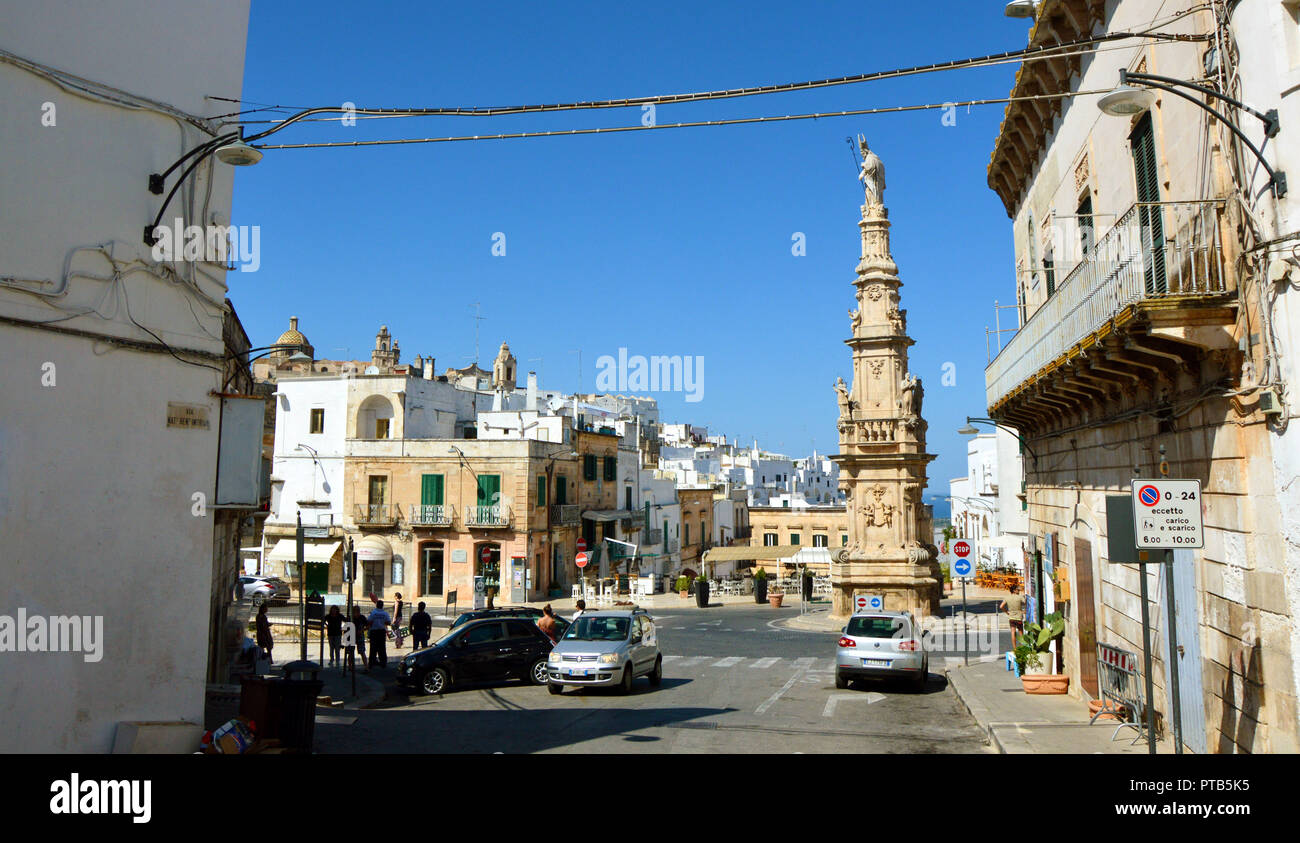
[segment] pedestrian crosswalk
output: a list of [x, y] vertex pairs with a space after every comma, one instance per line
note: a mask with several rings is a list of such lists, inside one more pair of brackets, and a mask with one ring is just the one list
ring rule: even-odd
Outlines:
[[664, 655], [662, 659], [665, 666], [673, 668], [684, 667], [716, 668], [723, 669], [727, 668], [746, 667], [753, 669], [771, 669], [779, 666], [785, 669], [801, 670], [807, 672], [825, 672], [834, 670], [835, 663], [833, 658], [800, 657], [796, 658], [776, 657], [751, 658], [735, 656], [696, 656]]

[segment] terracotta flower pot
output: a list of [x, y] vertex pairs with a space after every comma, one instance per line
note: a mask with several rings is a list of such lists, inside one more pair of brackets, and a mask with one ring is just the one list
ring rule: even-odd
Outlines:
[[678, 595], [682, 598], [687, 598], [688, 596], [688, 591], [686, 590], [681, 590]]
[[[1112, 702], [1112, 710], [1109, 710], [1097, 717], [1098, 720], [1112, 720], [1119, 721], [1125, 718], [1127, 711], [1126, 706], [1117, 706]], [[1093, 700], [1089, 702], [1089, 712], [1090, 718], [1097, 715], [1103, 708], [1103, 700]], [[1117, 707], [1118, 713], [1113, 709]]]
[[773, 594], [769, 593], [768, 598], [770, 605], [776, 608], [780, 608], [783, 602], [784, 594]]
[[1031, 694], [1058, 695], [1067, 693], [1069, 686], [1069, 674], [1040, 674], [1038, 675], [1025, 675], [1021, 677], [1023, 687], [1026, 693]]

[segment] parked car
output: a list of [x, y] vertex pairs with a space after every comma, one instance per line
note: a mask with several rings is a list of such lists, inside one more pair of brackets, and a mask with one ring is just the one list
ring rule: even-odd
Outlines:
[[243, 590], [243, 596], [251, 599], [254, 605], [260, 605], [265, 602], [286, 604], [290, 598], [290, 589], [289, 584], [277, 577], [240, 576], [239, 580]]
[[923, 635], [919, 633], [915, 620], [910, 612], [876, 611], [856, 613], [851, 616], [837, 643], [836, 656], [836, 688], [844, 689], [852, 679], [906, 679], [917, 691], [924, 687], [928, 674], [928, 656]]
[[465, 683], [518, 678], [538, 686], [547, 682], [547, 656], [553, 644], [529, 617], [503, 617], [468, 621], [446, 633], [431, 646], [406, 656], [398, 665], [396, 680], [399, 685], [429, 694], [439, 694], [454, 686]]
[[[535, 622], [543, 616], [542, 610], [530, 607], [500, 607], [500, 608], [476, 610], [465, 612], [458, 616], [449, 629], [454, 629], [470, 621], [491, 618], [528, 618]], [[557, 637], [562, 636], [570, 622], [561, 616], [557, 614]]]
[[662, 656], [658, 647], [656, 630], [651, 616], [643, 609], [587, 611], [570, 624], [548, 657], [548, 688], [551, 694], [560, 694], [566, 685], [587, 687], [617, 685], [622, 693], [630, 693], [635, 677], [648, 676], [651, 686], [658, 686], [662, 679]]

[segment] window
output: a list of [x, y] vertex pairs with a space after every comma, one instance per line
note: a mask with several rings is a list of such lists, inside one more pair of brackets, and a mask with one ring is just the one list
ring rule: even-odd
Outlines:
[[607, 456], [603, 458], [604, 468], [604, 473], [603, 480], [612, 482], [617, 480], [617, 457]]
[[375, 439], [388, 439], [390, 431], [390, 419], [375, 419]]
[[813, 539], [813, 547], [828, 547], [828, 537], [824, 534], [814, 534]]
[[499, 503], [500, 495], [500, 475], [484, 475], [477, 476], [477, 505], [481, 507], [493, 506]]
[[625, 504], [624, 509], [630, 512], [633, 508], [632, 497], [632, 488], [629, 486], [625, 488]]
[[1080, 234], [1081, 258], [1087, 258], [1091, 253], [1095, 242], [1094, 223], [1091, 196], [1083, 198], [1077, 210], [1077, 222]]
[[905, 629], [906, 621], [900, 618], [888, 617], [859, 616], [851, 617], [847, 626], [846, 634], [850, 636], [883, 639], [895, 637], [895, 635], [903, 636], [910, 633], [910, 629]]
[[537, 628], [535, 624], [526, 621], [518, 620], [506, 620], [507, 637], [511, 639], [534, 639]]
[[315, 408], [310, 410], [310, 433], [315, 434], [320, 434], [324, 432], [324, 408]]
[[387, 491], [388, 485], [388, 480], [387, 476], [379, 475], [373, 475], [368, 477], [369, 485], [369, 495], [368, 502], [372, 509], [375, 507], [381, 507], [387, 503], [388, 497]]
[[440, 542], [431, 544], [426, 544], [421, 547], [421, 567], [420, 582], [422, 595], [440, 595], [443, 591], [443, 546]]
[[547, 504], [547, 487], [545, 475], [539, 475], [536, 479], [536, 507], [545, 507]]
[[422, 478], [421, 491], [421, 504], [425, 506], [441, 506], [444, 502], [444, 475], [438, 474], [423, 474]]
[[394, 555], [391, 561], [391, 583], [395, 585], [400, 585], [404, 583], [404, 561], [400, 556]]
[[563, 505], [567, 503], [567, 477], [563, 475], [559, 475], [555, 477], [555, 502], [559, 505]]
[[778, 535], [775, 533], [764, 533], [764, 546], [776, 546], [778, 543]]
[[690, 527], [689, 522], [683, 522], [683, 545], [690, 545]]
[[801, 535], [798, 533], [791, 533], [789, 543], [792, 545], [801, 545]]
[[1162, 213], [1158, 204], [1160, 200], [1159, 178], [1154, 147], [1153, 126], [1149, 110], [1139, 121], [1129, 138], [1134, 162], [1141, 244], [1144, 257], [1144, 280], [1147, 294], [1168, 292], [1166, 272]]
[[596, 465], [596, 455], [586, 454], [583, 458], [583, 474], [584, 480], [593, 481], [597, 478]]
[[848, 537], [847, 533], [841, 533], [841, 546], [847, 546], [848, 542]]
[[482, 644], [497, 641], [503, 638], [502, 623], [496, 622], [474, 627], [465, 633], [465, 641], [467, 645]]

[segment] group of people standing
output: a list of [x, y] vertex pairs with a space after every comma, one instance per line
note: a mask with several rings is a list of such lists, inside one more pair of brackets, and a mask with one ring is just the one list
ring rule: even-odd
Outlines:
[[[353, 645], [367, 670], [388, 665], [387, 642], [389, 628], [393, 628], [395, 648], [399, 649], [403, 646], [406, 630], [401, 626], [405, 605], [401, 593], [396, 593], [394, 611], [391, 615], [384, 607], [384, 601], [371, 594], [374, 607], [367, 615], [363, 615], [360, 606], [353, 606], [351, 618], [345, 617], [336, 604], [323, 619], [329, 647], [328, 667], [341, 667], [345, 666], [345, 651]], [[419, 602], [415, 613], [411, 616], [409, 629], [413, 650], [429, 646], [433, 624], [424, 602]], [[274, 640], [265, 603], [259, 607], [256, 622], [256, 645], [263, 657], [271, 663]], [[350, 622], [354, 633], [354, 644], [345, 646], [343, 642], [345, 622]], [[369, 641], [370, 653], [367, 661], [367, 637]]]

